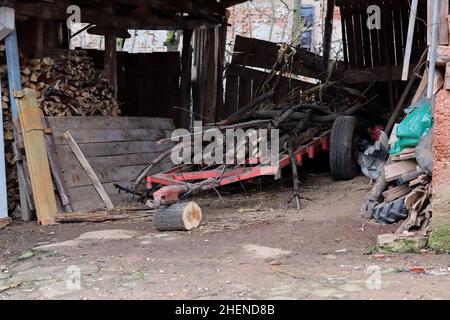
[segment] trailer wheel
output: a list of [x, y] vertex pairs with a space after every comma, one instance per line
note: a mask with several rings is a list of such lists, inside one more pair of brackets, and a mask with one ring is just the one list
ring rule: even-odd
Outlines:
[[358, 167], [356, 154], [358, 145], [359, 133], [359, 125], [358, 121], [355, 117], [347, 116], [341, 116], [336, 119], [332, 128], [330, 146], [330, 167], [333, 177], [337, 180], [351, 180], [358, 174]]

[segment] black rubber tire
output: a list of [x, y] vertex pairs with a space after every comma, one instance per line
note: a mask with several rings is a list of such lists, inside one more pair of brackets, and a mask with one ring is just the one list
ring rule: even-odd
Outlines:
[[357, 162], [356, 154], [359, 135], [359, 125], [358, 121], [355, 117], [347, 116], [341, 116], [336, 119], [332, 128], [330, 146], [330, 167], [332, 175], [336, 180], [351, 180], [359, 173], [359, 166]]

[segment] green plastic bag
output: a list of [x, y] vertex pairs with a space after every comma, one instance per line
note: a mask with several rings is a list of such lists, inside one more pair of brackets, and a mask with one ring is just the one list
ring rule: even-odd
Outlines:
[[419, 143], [422, 137], [428, 133], [433, 124], [433, 120], [431, 114], [431, 106], [428, 99], [423, 99], [418, 101], [414, 108], [398, 126], [396, 133], [397, 139], [390, 152], [392, 155], [401, 153], [404, 149], [409, 148], [416, 147]]

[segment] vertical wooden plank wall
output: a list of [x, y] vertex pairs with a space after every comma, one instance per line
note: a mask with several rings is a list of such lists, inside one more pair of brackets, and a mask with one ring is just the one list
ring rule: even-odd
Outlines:
[[[361, 1], [337, 0], [336, 2], [341, 11], [342, 25], [343, 30], [344, 58], [348, 69], [368, 69], [380, 67], [384, 67], [388, 64], [396, 70], [402, 66], [406, 40], [409, 15], [410, 9], [408, 0], [383, 0]], [[427, 0], [419, 1], [418, 16], [414, 39], [413, 52], [411, 60], [412, 66], [419, 61], [421, 55], [427, 46], [426, 34]], [[368, 30], [366, 23], [368, 17], [367, 12], [367, 8], [371, 5], [377, 5], [381, 7], [382, 13], [382, 22], [383, 28], [380, 30]], [[394, 80], [397, 80], [397, 71]]]

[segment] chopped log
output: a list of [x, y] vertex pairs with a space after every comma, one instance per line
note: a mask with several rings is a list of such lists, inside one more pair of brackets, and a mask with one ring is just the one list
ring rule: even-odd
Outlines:
[[188, 231], [198, 227], [202, 219], [202, 212], [199, 206], [194, 202], [190, 202], [188, 203], [180, 203], [172, 205], [168, 207], [162, 208], [154, 214], [153, 219], [154, 225], [158, 231]]

